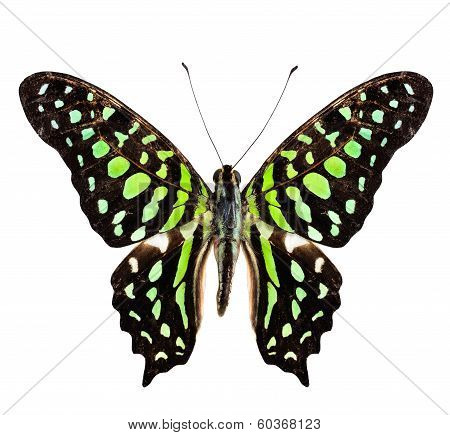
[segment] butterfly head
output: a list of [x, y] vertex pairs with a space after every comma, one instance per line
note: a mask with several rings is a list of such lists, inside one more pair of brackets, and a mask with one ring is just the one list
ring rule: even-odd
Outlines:
[[231, 165], [224, 165], [223, 167], [216, 170], [214, 174], [213, 179], [214, 183], [218, 184], [219, 183], [232, 183], [236, 185], [239, 185], [241, 181], [241, 177], [238, 171], [234, 170]]

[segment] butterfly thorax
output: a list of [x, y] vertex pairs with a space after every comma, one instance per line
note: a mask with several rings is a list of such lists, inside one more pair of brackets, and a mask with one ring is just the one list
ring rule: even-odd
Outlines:
[[223, 168], [217, 170], [214, 175], [215, 188], [213, 209], [214, 213], [213, 231], [214, 245], [214, 249], [218, 267], [219, 286], [217, 294], [217, 305], [219, 314], [223, 315], [227, 306], [231, 289], [231, 283], [239, 253], [242, 224], [241, 197], [239, 188], [240, 176], [238, 172], [233, 170], [230, 165], [224, 165]]

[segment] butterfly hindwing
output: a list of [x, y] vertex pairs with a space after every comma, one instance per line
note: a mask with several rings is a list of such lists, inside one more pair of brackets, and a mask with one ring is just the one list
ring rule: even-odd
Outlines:
[[313, 117], [287, 138], [270, 156], [243, 192], [243, 202], [252, 214], [270, 224], [289, 232], [294, 232], [315, 241], [334, 247], [343, 246], [360, 228], [372, 208], [374, 195], [381, 183], [381, 173], [396, 150], [408, 142], [420, 127], [428, 111], [432, 97], [432, 86], [426, 78], [410, 71], [384, 75], [366, 82], [343, 95]]
[[192, 352], [201, 318], [203, 264], [209, 248], [209, 238], [201, 222], [196, 220], [170, 231], [157, 235], [141, 243], [126, 257], [113, 274], [111, 282], [114, 289], [113, 305], [121, 313], [120, 327], [132, 335], [132, 352], [142, 354], [146, 362], [142, 385], [147, 386], [158, 373], [165, 372], [177, 365], [186, 363]]
[[73, 184], [80, 195], [81, 205], [93, 228], [111, 246], [124, 246], [149, 237], [160, 231], [167, 231], [190, 220], [206, 211], [209, 190], [187, 160], [171, 142], [154, 127], [118, 100], [104, 91], [80, 79], [60, 73], [44, 72], [31, 75], [22, 82], [19, 93], [26, 116], [33, 127], [42, 139], [57, 150], [71, 171]]
[[309, 386], [309, 381], [306, 360], [309, 355], [320, 351], [320, 338], [323, 333], [330, 330], [332, 326], [332, 314], [340, 305], [339, 289], [342, 283], [341, 274], [325, 255], [312, 243], [296, 235], [285, 232], [268, 225], [260, 220], [250, 224], [244, 243], [244, 248], [250, 268], [251, 276], [252, 323], [256, 333], [258, 347], [265, 363], [276, 365], [285, 371], [294, 373], [305, 386]]

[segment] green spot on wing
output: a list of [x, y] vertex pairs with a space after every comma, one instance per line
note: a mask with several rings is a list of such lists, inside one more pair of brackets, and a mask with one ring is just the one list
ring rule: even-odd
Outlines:
[[270, 281], [267, 284], [268, 297], [266, 314], [264, 318], [264, 325], [265, 329], [267, 329], [269, 324], [272, 311], [273, 307], [277, 301], [277, 291]]
[[359, 177], [358, 182], [358, 187], [359, 191], [363, 192], [365, 188], [365, 181], [366, 181], [365, 177]]
[[176, 345], [181, 348], [184, 349], [185, 349], [185, 344], [181, 337], [177, 337], [176, 341]]
[[286, 173], [288, 178], [291, 179], [298, 175], [298, 171], [295, 170], [292, 163], [289, 163], [286, 168]]
[[346, 172], [346, 165], [345, 161], [340, 158], [336, 156], [333, 156], [324, 161], [324, 166], [328, 173], [337, 178], [341, 178], [345, 176]]
[[98, 210], [100, 214], [105, 214], [108, 210], [108, 201], [104, 199], [99, 199], [97, 203], [98, 206]]
[[186, 311], [185, 302], [185, 291], [186, 283], [184, 282], [179, 285], [176, 291], [175, 300], [179, 307], [184, 327], [186, 330], [188, 327], [188, 319]]
[[263, 256], [265, 263], [266, 270], [270, 278], [274, 284], [278, 287], [280, 286], [279, 278], [278, 277], [275, 263], [272, 251], [270, 241], [260, 235], [260, 239]]
[[141, 333], [140, 333], [142, 337], [146, 338], [151, 344], [152, 342], [152, 340], [150, 335], [145, 331], [141, 331]]
[[323, 134], [327, 133], [326, 132], [323, 128], [320, 122], [316, 122], [314, 125], [314, 127], [319, 133]]
[[125, 287], [124, 291], [128, 298], [133, 299], [135, 299], [135, 297], [133, 293], [134, 288], [134, 284], [132, 282]]
[[168, 190], [165, 186], [158, 186], [154, 191], [150, 202], [144, 206], [142, 216], [142, 222], [146, 222], [154, 218], [157, 214], [159, 210], [159, 206], [158, 202], [162, 200], [167, 196]]
[[146, 228], [145, 226], [141, 226], [141, 227], [137, 229], [132, 233], [130, 237], [133, 242], [135, 242], [141, 240], [145, 237], [146, 233]]
[[162, 273], [162, 260], [158, 260], [152, 267], [148, 275], [149, 280], [150, 282], [154, 282], [158, 280], [160, 277]]
[[181, 282], [185, 275], [187, 270], [193, 242], [193, 238], [189, 238], [183, 242], [181, 253], [179, 259], [175, 278], [173, 283], [173, 287], [176, 287]]
[[295, 159], [297, 155], [297, 151], [293, 150], [288, 150], [284, 151], [281, 151], [281, 156], [284, 157], [290, 161], [294, 160]]
[[73, 110], [69, 112], [70, 122], [73, 123], [78, 123], [81, 119], [82, 115], [80, 111], [78, 110]]
[[290, 323], [288, 323], [284, 325], [282, 329], [282, 336], [285, 338], [292, 334], [292, 327]]
[[88, 179], [89, 191], [92, 192], [95, 190], [95, 178], [93, 177], [89, 177]]
[[124, 143], [129, 137], [128, 135], [124, 134], [121, 132], [116, 131], [114, 134], [115, 136], [118, 140], [118, 147], [121, 148], [124, 144]]
[[160, 316], [161, 310], [161, 301], [158, 299], [155, 303], [152, 308], [152, 313], [156, 320], [158, 320]]
[[279, 227], [285, 231], [289, 232], [293, 232], [292, 228], [287, 221], [280, 208], [276, 207], [272, 205], [269, 205], [268, 207], [271, 216], [274, 221], [278, 226]]
[[144, 165], [145, 164], [148, 162], [149, 158], [149, 157], [148, 153], [144, 151], [145, 152], [142, 152], [139, 162]]
[[48, 83], [44, 83], [40, 88], [40, 89], [38, 93], [40, 95], [44, 95], [47, 90], [49, 85]]
[[294, 320], [298, 320], [297, 319], [301, 311], [300, 307], [296, 300], [294, 298], [291, 305], [292, 313]]
[[398, 108], [398, 101], [394, 99], [389, 102], [389, 106], [394, 108]]
[[324, 314], [323, 311], [319, 310], [321, 311], [319, 311], [312, 317], [312, 321], [314, 321], [321, 317], [323, 317]]
[[331, 220], [336, 224], [341, 224], [341, 221], [339, 215], [335, 212], [330, 210], [328, 213], [327, 213]]
[[299, 282], [301, 282], [304, 280], [305, 276], [304, 272], [301, 266], [294, 260], [292, 260], [291, 263], [291, 274], [294, 279]]
[[151, 289], [147, 291], [146, 296], [148, 298], [153, 302], [155, 299], [157, 295], [157, 289], [156, 287], [152, 287]]
[[249, 212], [255, 216], [255, 217], [259, 217], [260, 215], [259, 210], [257, 205], [255, 196], [253, 195], [252, 195], [247, 198], [248, 208]]
[[312, 138], [306, 135], [302, 134], [301, 134], [296, 138], [300, 141], [305, 143], [309, 145], [312, 143]]
[[274, 182], [273, 173], [274, 165], [272, 162], [265, 170], [263, 174], [263, 183], [262, 190], [263, 192], [270, 189], [274, 186]]
[[183, 205], [178, 207], [174, 208], [171, 214], [168, 219], [164, 225], [160, 230], [160, 232], [164, 232], [170, 230], [176, 226], [181, 219], [183, 215], [185, 210], [185, 206]]
[[207, 197], [203, 196], [204, 195], [199, 195], [198, 198], [197, 206], [194, 212], [194, 216], [198, 216], [204, 214], [207, 210]]
[[163, 163], [158, 171], [156, 171], [156, 175], [161, 178], [164, 179], [167, 177], [167, 173], [168, 173], [167, 169], [167, 165]]
[[100, 158], [104, 156], [109, 152], [110, 148], [108, 144], [104, 141], [100, 140], [95, 143], [92, 147], [93, 154], [95, 158]]
[[371, 140], [372, 130], [371, 130], [367, 128], [361, 127], [359, 133], [359, 135], [363, 137], [363, 138], [367, 140]]
[[117, 156], [108, 162], [108, 168], [107, 166], [108, 174], [111, 178], [117, 178], [123, 175], [128, 170], [130, 166], [130, 162], [128, 160], [121, 156]]
[[347, 213], [352, 214], [355, 212], [355, 207], [356, 203], [354, 199], [351, 199], [346, 201], [345, 206]]
[[307, 173], [303, 178], [303, 183], [307, 189], [313, 193], [317, 196], [323, 199], [328, 199], [331, 195], [330, 187], [328, 181], [325, 177], [320, 174], [315, 172]]
[[344, 147], [344, 149], [345, 153], [349, 155], [350, 157], [357, 158], [361, 155], [361, 149], [362, 149], [361, 145], [357, 142], [353, 140], [350, 140]]
[[139, 172], [132, 175], [126, 179], [123, 190], [123, 195], [125, 199], [131, 199], [137, 196], [145, 190], [147, 189], [150, 184], [151, 180], [149, 176], [143, 172]]
[[114, 224], [119, 224], [124, 218], [126, 214], [126, 212], [127, 211], [123, 210], [119, 212], [115, 214], [115, 215], [112, 222]]
[[189, 194], [182, 190], [177, 190], [177, 200], [174, 205], [174, 207], [177, 207], [184, 204], [189, 198]]
[[137, 320], [138, 321], [142, 320], [141, 319], [141, 317], [135, 312], [131, 310], [130, 312], [129, 310], [129, 316]]
[[347, 120], [350, 120], [351, 118], [351, 111], [350, 107], [344, 107], [339, 109], [339, 113]]
[[320, 294], [318, 296], [319, 299], [323, 299], [327, 294], [329, 290], [327, 286], [325, 284], [321, 283], [319, 285]]
[[305, 156], [305, 160], [306, 160], [308, 164], [312, 164], [314, 163], [314, 159], [313, 155], [311, 151], [310, 151], [308, 152], [307, 152]]
[[153, 133], [142, 138], [142, 140], [141, 140], [144, 145], [146, 145], [151, 142], [155, 141], [157, 139], [155, 135]]
[[191, 179], [191, 175], [189, 171], [184, 164], [181, 164], [180, 167], [181, 174], [180, 177], [180, 187], [185, 190], [190, 191], [192, 191]]
[[170, 336], [170, 326], [165, 323], [164, 322], [161, 326], [160, 330], [160, 334], [167, 338], [171, 337]]
[[85, 140], [89, 139], [90, 138], [95, 135], [95, 133], [94, 129], [90, 127], [91, 128], [86, 128], [81, 131], [82, 135], [82, 139]]
[[316, 229], [310, 225], [308, 227], [308, 237], [312, 240], [320, 242], [323, 238], [322, 234]]
[[132, 128], [130, 128], [128, 132], [130, 135], [133, 134], [139, 129], [140, 125], [139, 123], [135, 121], [133, 124]]
[[305, 332], [302, 336], [300, 340], [300, 344], [302, 344], [306, 338], [311, 337], [312, 333], [311, 331], [306, 331], [308, 332]]
[[277, 196], [278, 192], [276, 190], [272, 190], [268, 192], [267, 192], [265, 196], [266, 201], [270, 204], [278, 207], [282, 207], [281, 206], [277, 200]]
[[338, 137], [340, 133], [337, 131], [335, 131], [325, 136], [325, 140], [326, 138], [330, 143], [331, 147], [336, 147], [336, 145], [335, 141], [337, 137]]
[[164, 352], [161, 351], [159, 352], [155, 355], [155, 361], [157, 361], [159, 359], [163, 359], [167, 360], [168, 359], [168, 355]]
[[201, 179], [200, 178], [201, 190], [202, 195], [208, 198], [209, 196], [208, 192], [205, 185]]
[[102, 118], [105, 120], [107, 120], [114, 114], [115, 110], [114, 108], [110, 107], [104, 107], [102, 113]]
[[339, 233], [340, 231], [338, 226], [334, 224], [333, 223], [330, 229], [330, 232], [332, 236], [336, 237]]
[[292, 359], [297, 360], [297, 357], [295, 353], [291, 351], [287, 352], [284, 356], [285, 361], [286, 360], [288, 359]]
[[384, 112], [381, 110], [377, 110], [379, 109], [372, 111], [372, 118], [374, 122], [382, 124], [381, 123], [383, 122]]
[[307, 294], [301, 287], [297, 287], [296, 290], [296, 295], [299, 301], [302, 302], [303, 300], [307, 295]]
[[267, 344], [267, 349], [271, 349], [269, 348], [276, 346], [276, 338], [273, 336], [272, 336]]
[[157, 155], [160, 160], [164, 161], [168, 158], [172, 157], [174, 155], [173, 151], [163, 151], [159, 150], [161, 151], [157, 151]]

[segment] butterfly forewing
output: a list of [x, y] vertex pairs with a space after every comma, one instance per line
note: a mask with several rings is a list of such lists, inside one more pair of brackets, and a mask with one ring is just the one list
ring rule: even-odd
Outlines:
[[209, 244], [209, 240], [201, 223], [197, 220], [165, 233], [157, 235], [141, 243], [126, 257], [113, 274], [111, 282], [114, 289], [113, 305], [121, 313], [120, 327], [131, 334], [133, 352], [141, 354], [146, 358], [143, 386], [148, 385], [157, 374], [169, 370], [176, 365], [185, 364], [188, 360], [194, 347], [197, 330], [200, 324], [202, 291], [202, 271]]
[[183, 224], [206, 211], [206, 206], [209, 190], [187, 160], [169, 140], [150, 124], [118, 100], [104, 91], [80, 79], [59, 73], [44, 72], [35, 74], [24, 80], [20, 87], [20, 97], [27, 118], [41, 138], [58, 151], [72, 173], [72, 181], [80, 195], [81, 205], [93, 228], [110, 246], [124, 246], [151, 236], [159, 231], [166, 231]]
[[306, 360], [309, 355], [320, 351], [320, 336], [332, 328], [332, 313], [341, 305], [338, 291], [342, 282], [340, 273], [322, 252], [312, 243], [296, 235], [283, 232], [258, 220], [251, 226], [248, 239], [244, 243], [248, 261], [253, 266], [251, 290], [253, 297], [252, 322], [256, 333], [259, 350], [266, 363], [276, 365], [285, 371], [294, 373], [305, 386], [309, 385], [309, 381]]
[[295, 232], [312, 240], [331, 246], [342, 246], [360, 229], [373, 204], [373, 197], [381, 182], [381, 173], [396, 150], [408, 142], [418, 130], [426, 116], [432, 99], [432, 86], [426, 78], [412, 72], [401, 72], [382, 76], [369, 81], [344, 94], [308, 121], [284, 141], [267, 160], [243, 192], [244, 202], [252, 214], [277, 227], [289, 232]]

